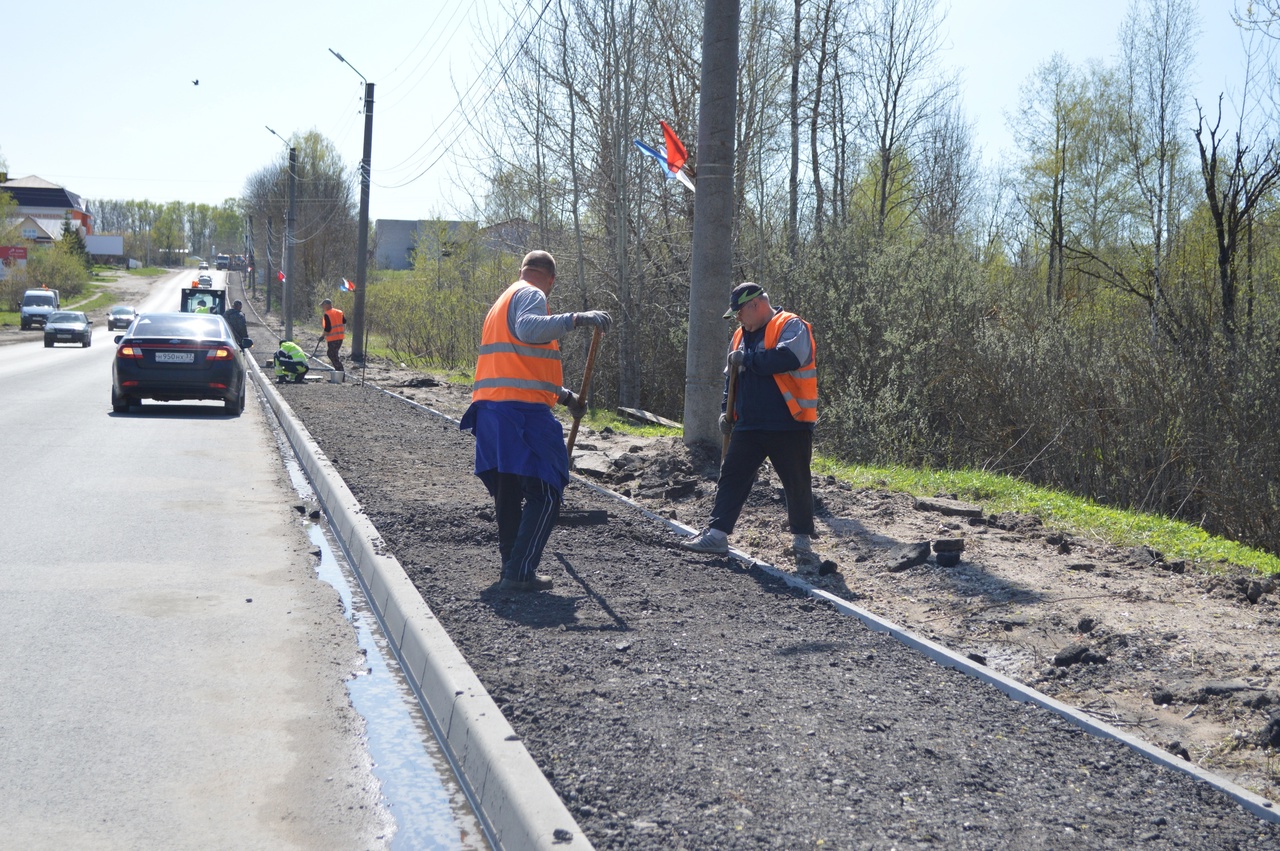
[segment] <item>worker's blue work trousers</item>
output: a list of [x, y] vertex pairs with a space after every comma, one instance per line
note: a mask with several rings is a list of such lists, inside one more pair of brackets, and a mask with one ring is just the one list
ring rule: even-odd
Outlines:
[[562, 495], [562, 490], [539, 478], [499, 472], [496, 468], [477, 473], [494, 499], [498, 529], [503, 578], [524, 582], [534, 578], [546, 544], [558, 518]]

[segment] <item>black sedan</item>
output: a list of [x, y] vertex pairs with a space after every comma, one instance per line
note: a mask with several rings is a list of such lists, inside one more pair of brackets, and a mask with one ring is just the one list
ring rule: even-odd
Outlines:
[[49, 314], [44, 329], [44, 347], [52, 347], [57, 343], [76, 343], [87, 349], [92, 343], [92, 323], [84, 313], [79, 311], [56, 311]]
[[107, 326], [108, 330], [126, 330], [136, 316], [136, 311], [132, 306], [126, 305], [115, 305], [108, 311]]
[[243, 412], [246, 396], [246, 367], [245, 356], [224, 319], [219, 315], [179, 313], [140, 313], [125, 334], [115, 338], [118, 345], [113, 363], [111, 400], [114, 412], [124, 412], [144, 398], [159, 401], [198, 400], [221, 400], [228, 414], [236, 416]]

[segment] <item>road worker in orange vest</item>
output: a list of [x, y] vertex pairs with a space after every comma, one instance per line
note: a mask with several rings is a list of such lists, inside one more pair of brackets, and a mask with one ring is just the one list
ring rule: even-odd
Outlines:
[[321, 303], [324, 336], [327, 342], [327, 356], [336, 371], [343, 372], [344, 368], [339, 355], [342, 344], [345, 337], [345, 317], [343, 311], [334, 307], [332, 301], [326, 297]]
[[[723, 461], [709, 526], [699, 534], [680, 543], [684, 549], [704, 553], [727, 553], [728, 538], [750, 493], [757, 472], [766, 458], [771, 462], [784, 490], [796, 569], [808, 572], [819, 568], [822, 560], [812, 551], [811, 536], [815, 533], [810, 471], [813, 433], [817, 417], [817, 381], [815, 345], [811, 325], [795, 314], [773, 307], [767, 293], [759, 283], [745, 282], [733, 289], [725, 319], [736, 318], [740, 325], [734, 334], [727, 355], [725, 409], [720, 418], [721, 433], [729, 436], [728, 448]], [[733, 411], [727, 409], [728, 379], [732, 372], [738, 373]]]
[[558, 401], [580, 418], [586, 402], [564, 387], [558, 340], [576, 328], [609, 330], [613, 321], [605, 311], [592, 311], [549, 315], [548, 300], [555, 284], [556, 260], [546, 251], [532, 251], [524, 257], [519, 277], [493, 304], [484, 322], [471, 403], [459, 426], [476, 434], [475, 472], [494, 499], [502, 567], [498, 588], [502, 591], [539, 591], [553, 588], [553, 579], [536, 572], [545, 546], [559, 515], [563, 488], [569, 480], [567, 455], [562, 426], [550, 411]]

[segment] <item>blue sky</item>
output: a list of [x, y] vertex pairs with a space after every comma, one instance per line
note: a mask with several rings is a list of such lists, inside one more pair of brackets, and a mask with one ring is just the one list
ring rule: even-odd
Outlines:
[[[334, 48], [375, 85], [371, 218], [464, 217], [472, 212], [467, 165], [441, 147], [440, 139], [462, 130], [466, 118], [475, 115], [487, 92], [476, 86], [485, 53], [480, 33], [496, 31], [503, 5], [529, 11], [531, 0], [412, 3], [372, 0], [357, 3], [226, 0], [205, 4], [124, 0], [111, 4], [73, 0], [56, 6], [10, 3], [3, 17], [6, 44], [0, 54], [0, 89], [7, 107], [0, 121], [0, 150], [12, 177], [36, 174], [86, 197], [217, 203], [241, 193], [246, 178], [283, 155], [284, 145], [264, 128], [268, 125], [283, 135], [315, 129], [329, 137], [353, 166], [361, 159], [363, 82], [328, 52]], [[1029, 3], [1010, 0], [949, 0], [943, 61], [961, 71], [963, 103], [990, 162], [1010, 145], [1003, 114], [1016, 108], [1019, 85], [1055, 50], [1074, 63], [1114, 57], [1125, 4], [1116, 0]], [[1239, 42], [1228, 17], [1230, 0], [1206, 0], [1201, 5], [1203, 34], [1197, 93], [1211, 103], [1219, 90], [1239, 89]]]

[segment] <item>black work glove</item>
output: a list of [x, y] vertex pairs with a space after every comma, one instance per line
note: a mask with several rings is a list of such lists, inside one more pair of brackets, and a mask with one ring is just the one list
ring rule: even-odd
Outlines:
[[745, 359], [745, 351], [741, 349], [735, 349], [728, 354], [727, 362], [729, 369], [736, 369], [741, 370]]
[[727, 436], [732, 433], [734, 426], [733, 422], [728, 417], [727, 413], [721, 413], [719, 416], [718, 426], [721, 434]]
[[587, 413], [587, 406], [582, 397], [564, 388], [559, 401], [566, 406], [571, 416], [575, 419], [579, 420]]
[[574, 323], [576, 327], [586, 327], [599, 328], [602, 333], [607, 333], [611, 328], [612, 324], [612, 320], [609, 314], [603, 311], [595, 310], [576, 313]]

